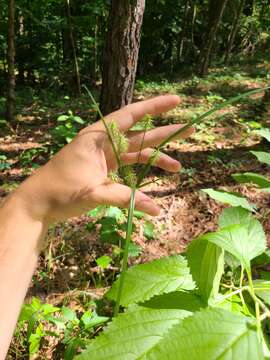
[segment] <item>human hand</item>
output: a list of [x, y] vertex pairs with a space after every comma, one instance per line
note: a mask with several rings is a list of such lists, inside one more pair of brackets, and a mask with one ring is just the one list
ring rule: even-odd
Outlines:
[[[108, 177], [109, 173], [117, 168], [116, 159], [102, 121], [98, 121], [82, 130], [71, 143], [67, 145], [44, 166], [39, 169], [21, 185], [15, 193], [22, 199], [32, 217], [44, 220], [50, 223], [74, 216], [78, 216], [95, 207], [104, 204], [122, 207], [128, 207], [130, 199], [131, 190], [128, 186], [114, 182]], [[147, 114], [155, 115], [170, 110], [179, 104], [180, 100], [178, 96], [172, 95], [166, 95], [129, 105], [105, 117], [106, 122], [114, 121], [118, 124], [119, 130], [127, 135], [129, 141], [128, 152], [120, 156], [122, 164], [146, 163], [153, 152], [153, 148], [179, 129], [183, 125], [172, 125], [160, 127], [147, 131], [145, 135], [141, 132], [129, 132], [130, 128]], [[154, 201], [137, 189], [135, 200], [135, 208], [151, 215], [159, 214], [159, 208]], [[162, 153], [156, 161], [154, 165], [171, 172], [177, 172], [180, 168], [179, 162]], [[189, 129], [181, 134], [181, 138], [188, 137], [194, 130]], [[143, 139], [142, 151], [139, 156], [140, 149]]]

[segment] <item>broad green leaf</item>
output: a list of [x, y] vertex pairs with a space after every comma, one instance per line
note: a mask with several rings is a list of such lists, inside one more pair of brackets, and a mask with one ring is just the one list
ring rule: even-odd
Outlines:
[[87, 213], [88, 216], [93, 217], [104, 216], [106, 210], [106, 206], [105, 205], [101, 205], [93, 209], [88, 212]]
[[[253, 222], [249, 225], [244, 224], [244, 225], [239, 224], [233, 225], [228, 226], [216, 232], [206, 234], [201, 237], [221, 247], [236, 257], [241, 263], [245, 268], [250, 267], [250, 261], [254, 258], [259, 255], [265, 250], [266, 246], [266, 239], [264, 234], [261, 230], [261, 225], [257, 220], [253, 219]], [[260, 229], [260, 232], [256, 233], [256, 229]]]
[[129, 247], [128, 251], [129, 257], [133, 257], [134, 258], [139, 256], [142, 252], [142, 248], [138, 245], [135, 243], [131, 241], [129, 245]]
[[264, 232], [258, 221], [256, 221], [250, 212], [240, 206], [237, 207], [230, 207], [223, 210], [219, 218], [219, 227], [222, 228], [232, 225], [241, 224], [239, 225], [244, 225], [251, 224], [251, 225], [256, 227], [255, 233], [256, 232], [260, 229], [260, 232]]
[[121, 221], [125, 221], [126, 217], [122, 210], [117, 207], [116, 207], [111, 206], [107, 208], [106, 213], [106, 217], [113, 218], [120, 222]]
[[61, 312], [63, 320], [67, 321], [78, 322], [78, 319], [75, 311], [70, 308], [64, 306], [61, 308]]
[[115, 218], [107, 217], [105, 217], [99, 220], [100, 225], [101, 223], [100, 234], [100, 238], [102, 242], [113, 244], [119, 244], [122, 240], [123, 242], [123, 238], [119, 233], [119, 224]]
[[263, 129], [257, 130], [256, 129], [255, 133], [266, 139], [266, 140], [270, 142], [270, 130], [266, 128], [261, 128]]
[[[166, 257], [147, 263], [131, 267], [125, 275], [124, 287], [122, 292], [121, 303], [122, 306], [128, 306], [129, 304], [141, 302], [145, 301], [156, 295], [160, 295], [164, 293], [167, 293], [178, 290], [189, 290], [194, 289], [195, 285], [192, 279], [186, 260], [181, 255], [175, 255], [177, 256]], [[114, 300], [116, 299], [119, 283], [119, 278], [113, 285], [111, 289], [107, 294], [109, 298]]]
[[125, 313], [118, 315], [108, 326], [101, 335], [94, 339], [83, 353], [75, 358], [77, 360], [124, 360], [147, 359], [145, 356], [149, 350], [157, 345], [167, 334], [170, 329], [175, 325], [181, 323], [185, 317], [190, 316], [189, 312], [182, 310], [169, 309], [161, 310], [151, 309], [138, 306], [134, 306]]
[[67, 115], [60, 115], [57, 119], [57, 121], [62, 122], [63, 121], [67, 121], [69, 118], [69, 116]]
[[246, 198], [234, 193], [227, 192], [223, 191], [219, 191], [211, 189], [205, 189], [201, 191], [203, 191], [209, 195], [213, 199], [223, 203], [228, 204], [232, 206], [240, 206], [250, 211], [252, 211], [255, 209], [254, 205], [249, 203]]
[[[259, 342], [255, 326], [251, 319], [222, 309], [212, 308], [213, 309], [202, 310], [185, 319], [180, 323], [174, 326], [172, 330], [168, 331], [167, 335], [141, 359], [150, 360], [162, 360], [166, 359], [179, 360], [263, 360], [264, 358], [262, 347]], [[136, 359], [136, 357], [130, 357], [130, 359]]]
[[198, 287], [198, 292], [202, 297], [204, 301], [210, 301], [217, 296], [219, 289], [220, 280], [224, 270], [224, 251], [220, 247], [213, 244], [202, 238], [198, 238], [191, 242], [187, 250], [186, 255], [192, 276]]
[[254, 289], [257, 296], [261, 298], [263, 301], [269, 305], [270, 305], [270, 281], [267, 281], [258, 279], [253, 281], [254, 285]]
[[[239, 296], [240, 295], [234, 295], [229, 298], [222, 300], [224, 301], [219, 302], [219, 298], [215, 299], [217, 300], [217, 302], [216, 306], [223, 309], [228, 310], [235, 313], [248, 315], [250, 315], [245, 313], [246, 311], [243, 307], [242, 302]], [[220, 293], [219, 297], [222, 298], [222, 297], [227, 294], [221, 295]]]
[[43, 331], [43, 327], [41, 323], [40, 323], [37, 328], [35, 332], [36, 333], [32, 333], [29, 338], [29, 353], [30, 357], [35, 354], [39, 351], [41, 339], [45, 336], [45, 332]]
[[108, 268], [111, 262], [112, 262], [112, 258], [109, 256], [106, 255], [102, 256], [96, 259], [96, 261], [97, 265], [101, 268], [104, 269]]
[[145, 237], [149, 240], [150, 240], [154, 238], [154, 231], [155, 227], [153, 223], [150, 221], [145, 221], [143, 227], [143, 233]]
[[254, 173], [248, 172], [244, 173], [237, 173], [232, 175], [232, 176], [237, 182], [242, 183], [251, 183], [256, 185], [261, 188], [270, 188], [270, 182], [267, 178], [262, 175]]
[[82, 316], [80, 320], [81, 323], [83, 323], [85, 329], [89, 329], [95, 326], [100, 325], [108, 321], [110, 319], [107, 317], [99, 316], [91, 311], [86, 311]]
[[198, 294], [196, 290], [187, 292], [181, 291], [177, 291], [166, 294], [155, 296], [141, 305], [145, 307], [159, 309], [180, 309], [189, 311], [194, 312], [199, 310], [207, 306], [207, 302], [203, 301], [202, 297]]
[[74, 116], [73, 115], [72, 120], [78, 123], [83, 125], [84, 123], [85, 125], [85, 121], [81, 118], [78, 116]]
[[266, 163], [264, 164], [270, 165], [270, 154], [266, 152], [258, 151], [250, 151], [253, 155], [257, 157], [258, 161], [262, 162], [260, 163]]
[[[247, 227], [250, 241], [253, 239], [261, 244], [262, 249], [265, 243], [266, 247], [266, 243], [265, 234], [263, 228], [259, 221], [255, 219], [253, 215], [247, 210], [240, 207], [231, 207], [223, 210], [219, 218], [219, 225], [221, 229], [233, 225], [243, 225]], [[229, 259], [231, 267], [236, 267], [240, 265], [237, 261], [237, 259], [233, 260], [233, 259]], [[228, 260], [228, 255], [224, 257]], [[229, 255], [230, 258], [230, 254]]]

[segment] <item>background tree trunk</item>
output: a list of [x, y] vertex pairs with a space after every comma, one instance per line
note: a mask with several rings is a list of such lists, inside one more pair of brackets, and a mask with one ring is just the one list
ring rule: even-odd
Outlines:
[[8, 121], [14, 121], [15, 103], [15, 43], [14, 39], [15, 35], [14, 27], [15, 5], [15, 0], [9, 0], [8, 3], [8, 48], [7, 52], [8, 74], [8, 83], [7, 94], [6, 113], [6, 117]]
[[235, 16], [233, 22], [231, 30], [229, 36], [228, 44], [226, 49], [224, 62], [227, 64], [230, 58], [230, 57], [234, 43], [234, 42], [239, 25], [239, 22], [241, 14], [242, 14], [245, 2], [245, 0], [240, 0], [240, 2]]
[[208, 69], [215, 38], [222, 15], [228, 0], [210, 0], [209, 5], [209, 20], [207, 30], [208, 28], [205, 38], [203, 42], [203, 48], [201, 49], [201, 53], [199, 61], [199, 65], [198, 72], [200, 76], [206, 75]]
[[103, 114], [107, 114], [131, 102], [132, 99], [137, 66], [142, 24], [145, 5], [145, 0], [112, 0], [109, 21], [106, 45], [104, 53], [104, 59], [102, 75], [102, 86], [100, 102]]
[[179, 36], [177, 47], [177, 65], [179, 65], [181, 61], [182, 55], [183, 53], [184, 43], [186, 39], [187, 26], [188, 20], [189, 5], [189, 1], [187, 0], [185, 3], [184, 12], [182, 22], [182, 28], [180, 33]]
[[[81, 86], [80, 73], [76, 50], [75, 42], [73, 32], [73, 22], [71, 12], [70, 4], [70, 0], [65, 0], [65, 8], [67, 21], [68, 29], [67, 28], [68, 34], [68, 42], [66, 37], [64, 47], [68, 53], [71, 50], [71, 54], [69, 54], [67, 54], [69, 58], [72, 53], [73, 67], [73, 75], [72, 77], [74, 81], [76, 90], [79, 95], [81, 92]], [[70, 44], [70, 49], [69, 47]]]

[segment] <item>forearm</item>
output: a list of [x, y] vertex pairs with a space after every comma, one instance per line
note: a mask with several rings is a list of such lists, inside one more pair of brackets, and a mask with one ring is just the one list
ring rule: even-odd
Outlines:
[[46, 224], [41, 220], [33, 218], [27, 210], [27, 204], [15, 193], [8, 198], [0, 208], [0, 360], [4, 359], [9, 346], [19, 313], [36, 265], [39, 251], [40, 244], [46, 232], [47, 228]]

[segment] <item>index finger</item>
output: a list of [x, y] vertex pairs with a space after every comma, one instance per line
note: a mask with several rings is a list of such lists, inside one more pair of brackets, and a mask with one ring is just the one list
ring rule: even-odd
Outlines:
[[113, 120], [117, 122], [121, 131], [125, 132], [131, 128], [134, 124], [140, 120], [147, 114], [153, 115], [157, 115], [161, 113], [166, 112], [172, 109], [177, 106], [180, 102], [179, 96], [175, 95], [165, 95], [163, 96], [159, 96], [151, 99], [130, 104], [121, 109], [110, 114], [104, 119], [109, 120]]

